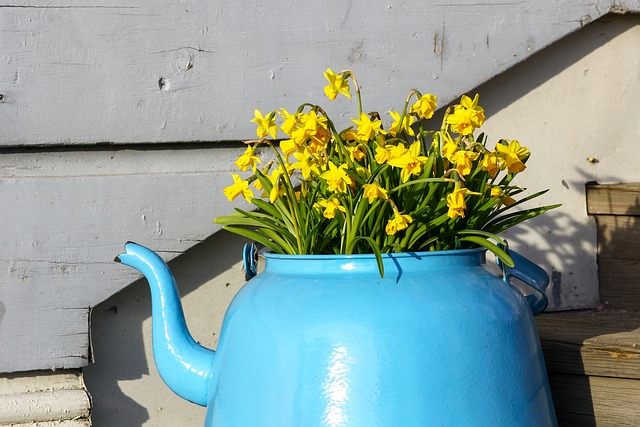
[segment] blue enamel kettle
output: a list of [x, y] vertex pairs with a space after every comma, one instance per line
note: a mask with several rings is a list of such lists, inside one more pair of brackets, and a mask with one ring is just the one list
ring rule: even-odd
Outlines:
[[[547, 308], [544, 291], [550, 281], [543, 269], [512, 251], [515, 268], [504, 267], [502, 276], [487, 268], [484, 249], [383, 254], [385, 276], [381, 279], [374, 255], [285, 255], [265, 254], [265, 269], [247, 282], [238, 293], [226, 312], [216, 351], [198, 345], [187, 330], [176, 285], [168, 267], [156, 253], [135, 243], [126, 243], [125, 252], [115, 259], [140, 271], [148, 279], [152, 296], [153, 349], [156, 366], [167, 385], [179, 396], [207, 408], [205, 427], [425, 427], [429, 426], [552, 427], [557, 425], [543, 358], [533, 316]], [[514, 276], [532, 289], [525, 294], [511, 282]], [[251, 250], [245, 255], [250, 275], [255, 274]]]

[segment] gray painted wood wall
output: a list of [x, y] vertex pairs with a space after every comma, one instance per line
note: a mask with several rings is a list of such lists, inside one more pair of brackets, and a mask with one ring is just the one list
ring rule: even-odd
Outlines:
[[[126, 240], [135, 240], [159, 250], [168, 261], [217, 231], [212, 219], [233, 209], [220, 191], [227, 185], [229, 167], [243, 146], [235, 141], [254, 137], [253, 109], [295, 108], [302, 101], [322, 99], [323, 72], [327, 67], [355, 69], [365, 92], [365, 103], [383, 111], [402, 102], [409, 88], [418, 86], [438, 95], [441, 106], [607, 13], [640, 12], [640, 1], [516, 1], [511, 3], [458, 1], [443, 3], [392, 0], [384, 3], [359, 0], [318, 3], [142, 0], [134, 4], [120, 0], [85, 0], [81, 5], [61, 0], [9, 0], [0, 5], [0, 201], [3, 225], [0, 265], [4, 273], [0, 286], [0, 372], [82, 367], [89, 363], [89, 309], [135, 280], [136, 275], [111, 261]], [[340, 102], [330, 105], [334, 114], [349, 115], [352, 105]]]

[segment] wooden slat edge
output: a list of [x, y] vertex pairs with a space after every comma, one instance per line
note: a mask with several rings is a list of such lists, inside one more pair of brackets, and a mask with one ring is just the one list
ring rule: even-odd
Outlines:
[[588, 215], [617, 215], [640, 216], [640, 183], [610, 184], [598, 184], [588, 183], [586, 187], [587, 211]]
[[551, 390], [554, 404], [560, 425], [572, 426], [633, 427], [640, 425], [640, 381], [636, 380], [600, 377], [591, 377], [575, 375], [551, 374], [550, 378]]
[[601, 348], [563, 342], [546, 341], [542, 340], [542, 347], [548, 372], [606, 377], [640, 379], [640, 352], [634, 352], [612, 346]]
[[55, 425], [68, 427], [85, 426], [89, 420], [91, 404], [91, 400], [83, 381], [82, 374], [78, 371], [69, 371], [58, 373], [41, 371], [19, 374], [6, 374], [0, 377], [0, 427], [4, 425], [35, 426], [40, 425], [44, 426]]
[[601, 311], [592, 310], [585, 311], [546, 313], [535, 318], [548, 371], [552, 372], [609, 377], [640, 379], [640, 317], [637, 312], [621, 311]]
[[57, 390], [44, 392], [24, 393], [0, 396], [0, 423], [8, 424], [13, 423], [70, 420], [89, 417], [90, 409], [90, 400], [85, 390]]
[[65, 371], [38, 371], [3, 374], [0, 375], [0, 395], [40, 392], [58, 390], [64, 390], [83, 389], [84, 385], [82, 376], [78, 370], [67, 370]]
[[0, 424], [0, 427], [91, 427], [91, 421], [87, 418], [83, 419], [73, 420], [56, 421], [34, 422], [22, 423], [18, 424], [14, 423], [8, 424]]

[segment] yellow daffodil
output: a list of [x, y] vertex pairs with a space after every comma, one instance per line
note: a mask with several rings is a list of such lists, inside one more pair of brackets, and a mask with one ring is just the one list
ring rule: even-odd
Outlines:
[[456, 183], [453, 192], [447, 195], [447, 202], [448, 210], [447, 214], [450, 218], [454, 219], [458, 217], [465, 217], [466, 204], [465, 197], [467, 194], [479, 195], [479, 193], [473, 192], [467, 189], [468, 188], [461, 187], [459, 183]]
[[411, 106], [411, 113], [422, 119], [430, 119], [433, 115], [436, 109], [437, 97], [433, 95], [429, 94], [425, 94], [419, 99]]
[[281, 181], [280, 177], [285, 172], [282, 167], [278, 167], [271, 172], [267, 177], [271, 183], [272, 187], [269, 196], [269, 201], [273, 204], [278, 198], [286, 195], [286, 190], [284, 185]]
[[255, 147], [249, 146], [241, 156], [237, 159], [235, 163], [237, 167], [245, 173], [250, 166], [254, 172], [255, 171], [257, 163], [262, 163], [261, 159], [254, 155]]
[[315, 203], [314, 206], [317, 209], [323, 208], [323, 216], [326, 218], [331, 219], [335, 218], [336, 211], [340, 211], [346, 213], [346, 208], [340, 205], [340, 202], [337, 198], [333, 197], [328, 200], [322, 199]]
[[388, 148], [389, 154], [389, 160], [392, 160], [397, 159], [407, 154], [409, 150], [407, 149], [403, 143], [399, 143], [396, 145], [387, 145], [386, 147]]
[[388, 220], [388, 222], [385, 228], [385, 232], [389, 235], [395, 235], [399, 231], [406, 229], [413, 220], [410, 215], [402, 214], [394, 208], [394, 217]]
[[348, 143], [350, 144], [345, 144], [345, 148], [349, 154], [350, 157], [352, 161], [362, 161], [366, 154], [362, 145], [358, 143]]
[[366, 142], [370, 140], [374, 137], [376, 133], [385, 134], [387, 133], [382, 128], [382, 122], [379, 120], [372, 120], [366, 113], [361, 113], [359, 120], [355, 119], [351, 119], [357, 126], [357, 131], [356, 138], [361, 141]]
[[223, 190], [225, 196], [231, 201], [241, 194], [242, 194], [248, 202], [253, 198], [253, 192], [249, 188], [249, 184], [247, 180], [243, 180], [239, 175], [231, 173], [234, 183]]
[[472, 123], [472, 113], [468, 110], [459, 106], [456, 106], [452, 114], [447, 115], [445, 122], [451, 126], [451, 131], [459, 134], [464, 136], [472, 134], [475, 129]]
[[472, 101], [467, 95], [462, 96], [460, 104], [454, 107], [453, 113], [446, 115], [445, 123], [450, 125], [452, 131], [460, 135], [465, 136], [472, 134], [474, 130], [483, 125], [485, 118], [483, 108], [477, 105], [478, 103], [479, 95], [476, 95]]
[[459, 140], [454, 141], [448, 132], [444, 132], [442, 135], [444, 142], [442, 149], [442, 153], [443, 157], [444, 157], [450, 161], [452, 161], [453, 156], [459, 149]]
[[[356, 171], [357, 175], [365, 180], [368, 180], [371, 176], [371, 171], [368, 167], [357, 165], [356, 166]], [[350, 186], [353, 188], [355, 183]]]
[[312, 173], [316, 176], [320, 174], [315, 158], [306, 147], [302, 153], [297, 152], [292, 155], [298, 160], [290, 166], [294, 169], [299, 169], [301, 172], [304, 179], [309, 179]]
[[337, 96], [340, 93], [347, 97], [347, 98], [351, 98], [350, 89], [345, 73], [341, 73], [336, 75], [334, 71], [329, 68], [323, 73], [329, 83], [324, 89], [325, 94], [330, 100], [334, 100]]
[[484, 124], [485, 118], [484, 112], [483, 108], [478, 105], [479, 98], [479, 94], [475, 94], [473, 101], [467, 95], [462, 95], [460, 105], [466, 109], [471, 112], [472, 123], [475, 128], [479, 128]]
[[405, 115], [402, 120], [402, 124], [400, 124], [400, 113], [395, 111], [388, 112], [394, 121], [389, 129], [389, 133], [394, 137], [403, 132], [410, 136], [415, 136], [415, 132], [411, 127], [414, 121], [414, 116]]
[[356, 130], [352, 129], [351, 127], [340, 132], [340, 138], [344, 141], [354, 141], [356, 138], [357, 133]]
[[298, 125], [297, 119], [297, 115], [291, 114], [285, 109], [281, 107], [279, 114], [284, 120], [280, 128], [286, 135], [290, 136]]
[[[257, 179], [253, 181], [253, 186], [256, 190], [261, 191], [263, 190], [263, 186], [259, 179]], [[264, 197], [264, 195], [260, 196], [263, 197]]]
[[375, 155], [374, 159], [378, 164], [382, 164], [386, 163], [389, 158], [389, 151], [384, 147], [377, 146], [375, 150]]
[[260, 111], [256, 109], [254, 112], [255, 117], [250, 121], [257, 124], [256, 134], [259, 138], [263, 138], [269, 135], [272, 139], [276, 138], [278, 128], [275, 122], [275, 113], [271, 112], [265, 118]]
[[312, 153], [317, 154], [325, 149], [331, 138], [331, 134], [329, 130], [326, 117], [317, 115], [316, 111], [311, 111], [308, 113], [301, 113], [298, 118], [299, 122], [299, 127], [293, 131], [291, 135], [296, 144], [299, 146], [306, 144]]
[[407, 182], [411, 175], [419, 175], [422, 171], [422, 165], [426, 162], [428, 158], [420, 155], [420, 142], [416, 141], [398, 157], [389, 159], [387, 163], [392, 166], [401, 168], [401, 179], [403, 183]]
[[285, 140], [281, 140], [279, 144], [280, 148], [285, 155], [287, 157], [294, 153], [295, 152], [300, 150], [300, 146], [292, 139], [287, 139]]
[[363, 196], [368, 199], [369, 203], [374, 203], [372, 202], [376, 199], [388, 200], [387, 190], [381, 187], [376, 183], [369, 184], [363, 184]]
[[501, 199], [501, 203], [507, 207], [511, 206], [516, 202], [512, 197], [505, 193], [503, 189], [499, 186], [491, 186], [490, 191], [490, 193], [492, 197]]
[[329, 170], [322, 173], [320, 177], [326, 181], [328, 185], [329, 191], [336, 192], [346, 192], [346, 188], [352, 184], [353, 182], [351, 178], [344, 170], [347, 169], [347, 165], [343, 164], [338, 167], [332, 162], [328, 161]]
[[496, 174], [500, 170], [500, 165], [498, 156], [494, 153], [485, 153], [481, 162], [482, 170], [486, 171], [492, 176]]
[[502, 168], [506, 168], [508, 173], [518, 173], [524, 171], [526, 168], [524, 161], [530, 156], [530, 152], [526, 147], [522, 147], [517, 140], [511, 140], [508, 144], [500, 142], [496, 145], [496, 149], [498, 152], [498, 156], [504, 161]]
[[477, 160], [479, 156], [479, 153], [473, 151], [467, 150], [457, 150], [450, 159], [452, 163], [456, 165], [456, 169], [461, 176], [465, 176], [471, 173], [473, 165], [473, 161]]
[[383, 164], [393, 159], [397, 159], [410, 152], [405, 148], [404, 143], [400, 143], [396, 145], [389, 144], [382, 146], [376, 144], [375, 155], [375, 159], [378, 164]]

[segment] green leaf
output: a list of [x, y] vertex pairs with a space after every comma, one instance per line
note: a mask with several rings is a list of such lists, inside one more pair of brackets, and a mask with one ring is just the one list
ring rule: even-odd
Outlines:
[[[499, 216], [504, 212], [533, 199], [542, 195], [546, 193], [549, 190], [543, 190], [516, 201], [512, 204], [508, 206], [504, 206], [503, 208], [497, 210], [491, 217]], [[522, 191], [516, 191], [514, 192], [508, 194], [513, 195], [520, 193]]]
[[276, 218], [278, 218], [282, 219], [282, 216], [280, 211], [271, 204], [263, 200], [254, 198], [251, 202], [253, 204], [260, 209], [272, 216]]
[[484, 237], [478, 236], [469, 235], [469, 236], [460, 237], [459, 240], [471, 242], [479, 245], [485, 248], [495, 254], [506, 266], [510, 267], [514, 267], [515, 265], [513, 261], [509, 255], [502, 249], [497, 245], [491, 242]]
[[375, 256], [381, 279], [384, 277], [384, 266], [382, 258], [380, 249], [374, 240], [369, 237], [365, 236], [358, 236], [354, 241], [354, 245], [357, 241], [362, 240], [368, 242]]
[[262, 228], [260, 232], [277, 244], [282, 247], [285, 252], [289, 254], [296, 254], [300, 253], [296, 250], [295, 242], [295, 238], [288, 233], [287, 232], [288, 236], [282, 235], [277, 231], [272, 229], [268, 229]]
[[255, 226], [260, 227], [269, 226], [273, 228], [283, 228], [282, 224], [277, 222], [272, 216], [256, 213], [251, 214], [236, 208], [237, 212], [233, 214], [219, 217], [214, 220], [215, 223], [223, 225], [234, 225]]
[[286, 252], [277, 244], [258, 232], [239, 227], [231, 226], [226, 226], [222, 228], [236, 234], [246, 237], [259, 243], [267, 247], [274, 252], [280, 254], [285, 254]]
[[486, 230], [490, 230], [494, 233], [498, 234], [522, 222], [538, 216], [550, 210], [561, 206], [561, 204], [556, 204], [515, 212], [500, 216], [501, 217], [494, 218], [483, 227]]
[[453, 182], [453, 180], [446, 178], [423, 178], [414, 180], [399, 185], [392, 189], [388, 191], [388, 195], [389, 194], [393, 193], [401, 189], [406, 187], [413, 186], [424, 183], [444, 183]]

